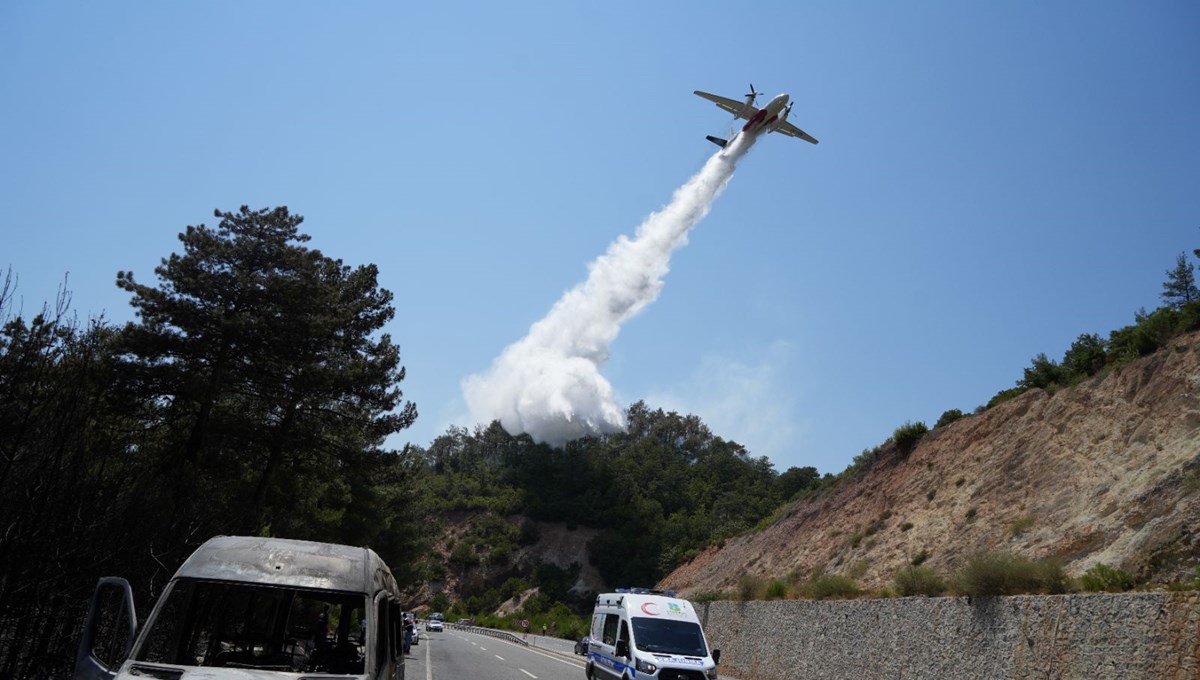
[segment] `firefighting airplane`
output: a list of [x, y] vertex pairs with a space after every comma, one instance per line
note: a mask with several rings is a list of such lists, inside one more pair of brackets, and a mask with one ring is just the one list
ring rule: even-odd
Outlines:
[[[755, 108], [754, 104], [759, 94], [751, 84], [749, 93], [745, 95], [746, 99], [742, 102], [697, 90], [693, 93], [713, 102], [720, 108], [733, 114], [736, 119], [748, 119], [741, 132], [752, 134], [777, 132], [789, 136], [799, 138], [816, 145], [819, 141], [786, 120], [794, 104], [789, 102], [789, 94], [780, 94], [775, 97], [762, 109]], [[709, 135], [706, 139], [723, 148], [728, 144], [729, 140]]]

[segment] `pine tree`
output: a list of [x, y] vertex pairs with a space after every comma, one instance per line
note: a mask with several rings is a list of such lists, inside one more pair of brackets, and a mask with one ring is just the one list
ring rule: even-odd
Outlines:
[[1187, 304], [1200, 299], [1200, 291], [1197, 287], [1193, 264], [1188, 263], [1184, 254], [1180, 253], [1177, 258], [1176, 266], [1166, 272], [1168, 277], [1164, 283], [1161, 295], [1166, 304], [1176, 309], [1180, 309]]
[[352, 268], [304, 245], [310, 238], [297, 230], [303, 219], [284, 207], [252, 211], [243, 205], [237, 213], [216, 211], [219, 227], [190, 226], [179, 236], [184, 253], [170, 255], [155, 271], [160, 281], [157, 288], [137, 283], [130, 272], [118, 272], [117, 285], [132, 294], [139, 321], [124, 328], [127, 389], [160, 405], [167, 465], [174, 465], [190, 496], [198, 494], [215, 506], [213, 517], [243, 517], [237, 531], [288, 530], [290, 524], [321, 515], [322, 496], [345, 497], [348, 485], [333, 472], [415, 421], [416, 409], [410, 402], [401, 404], [399, 350], [380, 329], [393, 318], [392, 293], [377, 287], [375, 265]]

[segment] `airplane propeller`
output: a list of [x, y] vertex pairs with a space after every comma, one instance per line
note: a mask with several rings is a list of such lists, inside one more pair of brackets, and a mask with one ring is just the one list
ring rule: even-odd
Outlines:
[[757, 97], [760, 93], [756, 91], [752, 83], [750, 85], [750, 92], [743, 96], [751, 98], [751, 102], [752, 104], [756, 101]]

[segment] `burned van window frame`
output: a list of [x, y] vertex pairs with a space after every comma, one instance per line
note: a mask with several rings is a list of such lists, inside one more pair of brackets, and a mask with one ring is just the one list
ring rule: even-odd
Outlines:
[[364, 673], [365, 664], [360, 621], [367, 615], [368, 597], [361, 593], [237, 582], [182, 578], [174, 581], [163, 597], [133, 655], [134, 660], [192, 667], [229, 667], [296, 672]]

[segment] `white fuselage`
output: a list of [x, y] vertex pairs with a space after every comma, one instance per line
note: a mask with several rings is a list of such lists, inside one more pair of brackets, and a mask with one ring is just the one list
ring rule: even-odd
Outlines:
[[754, 133], [769, 132], [780, 126], [787, 116], [785, 109], [789, 100], [789, 94], [780, 94], [775, 97], [764, 107], [751, 117], [742, 129], [743, 132]]

